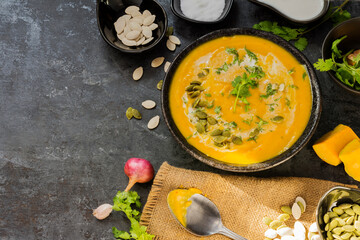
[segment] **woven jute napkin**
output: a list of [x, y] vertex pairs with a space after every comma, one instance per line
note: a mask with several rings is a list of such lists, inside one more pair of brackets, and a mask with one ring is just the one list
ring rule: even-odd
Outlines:
[[[281, 212], [280, 208], [283, 204], [291, 206], [297, 196], [303, 197], [307, 203], [306, 211], [301, 216], [300, 221], [308, 228], [315, 220], [315, 215], [317, 204], [322, 195], [333, 186], [346, 186], [343, 184], [327, 181], [308, 178], [287, 177], [263, 178], [257, 178], [242, 176], [221, 175], [212, 173], [188, 170], [174, 167], [165, 162], [160, 168], [156, 176], [141, 217], [141, 224], [148, 226], [148, 232], [155, 235], [155, 240], [180, 240], [203, 239], [214, 240], [227, 238], [221, 235], [217, 235], [201, 238], [188, 233], [175, 219], [171, 214], [167, 204], [167, 196], [170, 191], [181, 186], [185, 188], [195, 187], [201, 190], [210, 199], [216, 204], [220, 212], [223, 223], [226, 227], [235, 232], [250, 240], [264, 240], [264, 233], [268, 228], [262, 221], [263, 217], [267, 216], [274, 220]], [[293, 217], [285, 223], [292, 228], [294, 223]]]

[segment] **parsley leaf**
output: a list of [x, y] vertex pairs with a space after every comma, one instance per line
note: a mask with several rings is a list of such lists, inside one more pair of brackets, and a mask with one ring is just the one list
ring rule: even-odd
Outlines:
[[253, 52], [246, 48], [246, 45], [244, 48], [247, 54], [250, 58], [255, 60], [258, 61], [258, 59], [256, 55], [256, 54], [253, 53]]
[[333, 70], [335, 65], [334, 61], [331, 59], [326, 59], [325, 61], [322, 59], [318, 59], [318, 61], [317, 62], [313, 64], [316, 69], [320, 71], [326, 71]]
[[141, 204], [139, 195], [134, 191], [123, 192], [119, 191], [113, 199], [114, 204], [113, 206], [113, 210], [120, 211], [124, 212], [130, 221], [131, 225], [129, 233], [124, 231], [120, 231], [115, 227], [111, 228], [115, 238], [120, 239], [125, 239], [148, 240], [152, 240], [155, 236], [147, 233], [146, 231], [147, 227], [140, 225], [139, 221], [140, 217], [140, 212], [137, 210], [132, 208], [133, 205], [138, 208], [140, 208]]
[[217, 106], [217, 108], [216, 106], [214, 110], [216, 114], [219, 114], [221, 110], [221, 106]]
[[346, 10], [344, 10], [340, 9], [339, 11], [335, 12], [334, 13], [331, 17], [331, 19], [334, 24], [334, 26], [338, 24], [351, 18], [351, 14]]
[[342, 56], [342, 51], [338, 49], [338, 46], [342, 40], [346, 38], [348, 36], [344, 35], [346, 36], [341, 37], [343, 38], [337, 39], [332, 43], [332, 47], [331, 49], [334, 54], [336, 58], [341, 58]]
[[277, 91], [277, 89], [273, 89], [272, 86], [273, 85], [269, 83], [266, 88], [266, 94], [264, 95], [260, 95], [261, 98], [265, 98], [266, 99], [271, 96], [275, 94]]
[[295, 47], [301, 51], [305, 50], [306, 46], [307, 48], [308, 43], [307, 39], [303, 37], [300, 38], [294, 43]]
[[249, 104], [245, 97], [247, 97], [251, 96], [249, 89], [249, 87], [254, 88], [258, 86], [258, 82], [254, 79], [250, 79], [248, 74], [243, 72], [243, 76], [238, 76], [232, 81], [232, 85], [234, 88], [231, 92], [232, 95], [236, 96], [235, 102], [234, 105], [234, 113], [236, 110], [236, 105], [239, 98], [246, 104], [245, 107], [245, 111], [249, 111]]

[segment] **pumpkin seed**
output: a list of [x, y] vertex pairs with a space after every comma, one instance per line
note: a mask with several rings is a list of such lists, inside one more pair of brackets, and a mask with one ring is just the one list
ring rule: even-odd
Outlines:
[[197, 85], [192, 88], [195, 90], [201, 91], [205, 90], [205, 88], [199, 85]]
[[133, 5], [131, 6], [130, 6], [125, 9], [125, 13], [130, 14], [133, 12], [135, 12], [139, 11], [139, 7]]
[[173, 44], [180, 45], [181, 43], [179, 38], [173, 35], [171, 35], [170, 34], [169, 39]]
[[204, 100], [206, 101], [203, 100], [200, 100], [199, 104], [197, 105], [200, 107], [206, 107], [208, 105], [208, 101]]
[[200, 119], [206, 119], [207, 118], [207, 114], [206, 113], [201, 111], [197, 111], [195, 114], [195, 116], [196, 116]]
[[355, 215], [355, 211], [354, 213], [353, 209], [345, 209], [345, 211], [344, 209], [345, 213], [351, 216], [354, 216]]
[[147, 38], [153, 37], [152, 36], [152, 30], [147, 26], [142, 26], [142, 34]]
[[189, 91], [193, 91], [193, 89], [194, 85], [190, 85], [186, 87], [185, 90], [186, 91], [191, 92]]
[[284, 117], [280, 116], [276, 116], [276, 117], [269, 119], [273, 122], [278, 123], [284, 120]]
[[121, 41], [124, 45], [129, 46], [136, 46], [136, 41], [127, 39], [125, 36], [122, 40], [121, 38]]
[[251, 138], [256, 137], [260, 132], [258, 128], [254, 129], [251, 133], [250, 131], [249, 138]]
[[269, 226], [269, 225], [272, 221], [273, 220], [268, 217], [264, 217], [263, 220], [264, 223]]
[[350, 233], [345, 233], [341, 235], [341, 239], [345, 240], [350, 238], [352, 234]]
[[142, 77], [143, 73], [143, 67], [139, 66], [141, 67], [136, 68], [133, 73], [133, 80], [137, 81], [138, 80]]
[[343, 219], [339, 218], [337, 218], [333, 219], [337, 221], [339, 226], [343, 226], [347, 224], [346, 223]]
[[336, 234], [332, 234], [333, 238], [340, 240], [342, 240], [340, 236]]
[[133, 30], [131, 31], [128, 33], [127, 33], [125, 37], [129, 40], [134, 40], [139, 36], [141, 32], [137, 30]]
[[329, 217], [332, 218], [338, 217], [338, 215], [334, 212], [328, 212]]
[[230, 130], [226, 129], [228, 130], [223, 131], [222, 136], [229, 137], [231, 136], [231, 134]]
[[203, 78], [208, 75], [210, 70], [207, 68], [203, 68], [205, 69], [202, 69], [202, 71], [196, 75], [200, 78]]
[[205, 127], [199, 122], [198, 121], [195, 125], [195, 127], [197, 131], [197, 132], [201, 134], [205, 132]]
[[[152, 41], [154, 38], [155, 37], [152, 37], [147, 39], [143, 42], [142, 43], [141, 45], [145, 45]], [[161, 65], [161, 64], [160, 63], [160, 65]]]
[[195, 108], [199, 105], [200, 99], [199, 98], [197, 99], [193, 102], [192, 107]]
[[174, 51], [176, 49], [176, 45], [169, 40], [167, 40], [166, 44], [167, 48], [171, 51]]
[[342, 215], [344, 212], [344, 210], [340, 209], [342, 208], [336, 207], [332, 209], [332, 211], [339, 215]]
[[214, 118], [210, 116], [210, 117], [207, 118], [207, 120], [210, 125], [214, 125], [217, 124], [217, 120]]
[[346, 222], [346, 225], [348, 225], [352, 224], [354, 220], [354, 216], [349, 217], [346, 221], [345, 219]]
[[174, 28], [171, 26], [167, 28], [166, 32], [166, 36], [168, 37], [173, 34], [173, 32]]
[[311, 232], [315, 233], [319, 232], [317, 226], [316, 222], [315, 222], [311, 224], [309, 228], [309, 232]]
[[207, 120], [202, 119], [198, 121], [204, 126], [205, 128], [207, 124]]
[[156, 105], [156, 103], [154, 101], [150, 100], [145, 100], [147, 101], [142, 102], [142, 106], [146, 109], [151, 109], [155, 107]]
[[192, 85], [200, 85], [203, 83], [197, 80], [194, 80], [189, 83]]
[[114, 24], [115, 29], [118, 35], [122, 33], [126, 25], [126, 22], [124, 18], [119, 18]]
[[330, 231], [337, 227], [339, 223], [336, 219], [335, 219], [331, 221], [329, 225], [329, 229], [328, 230]]
[[164, 72], [167, 72], [169, 67], [170, 67], [171, 64], [172, 63], [167, 61], [164, 66]]
[[301, 209], [297, 203], [294, 203], [292, 206], [292, 213], [293, 217], [297, 220], [301, 217]]
[[281, 211], [290, 215], [292, 214], [290, 206], [281, 206]]
[[210, 136], [218, 136], [222, 134], [223, 132], [223, 131], [219, 129], [215, 129], [214, 131], [210, 133]]
[[157, 84], [157, 88], [158, 90], [162, 90], [163, 80], [160, 80]]
[[130, 106], [126, 111], [126, 116], [129, 121], [133, 116], [132, 109]]
[[159, 67], [163, 63], [165, 58], [163, 57], [158, 57], [154, 59], [153, 59], [151, 63], [151, 66], [155, 68]]
[[330, 218], [330, 217], [329, 213], [326, 213], [323, 218], [324, 219], [324, 223], [327, 224], [329, 222]]
[[158, 115], [150, 119], [150, 121], [149, 121], [147, 126], [149, 130], [150, 129], [151, 130], [156, 128], [159, 124], [160, 119], [160, 115], [159, 117]]
[[145, 17], [152, 15], [150, 14], [152, 13], [148, 10], [144, 10], [142, 15]]
[[236, 145], [241, 145], [243, 142], [241, 137], [234, 136], [232, 139], [232, 142]]
[[286, 213], [282, 213], [284, 214], [280, 214], [277, 219], [283, 222], [288, 220], [290, 217], [290, 215]]
[[218, 147], [223, 147], [225, 144], [224, 143], [220, 143], [214, 142], [214, 145]]
[[301, 203], [300, 201], [296, 203], [298, 204], [300, 208], [302, 213], [305, 211], [304, 204], [303, 206], [302, 202]]
[[158, 28], [158, 24], [154, 23], [153, 22], [150, 26], [149, 24], [149, 28], [152, 30], [156, 30], [154, 29]]
[[196, 91], [190, 94], [191, 99], [192, 98], [195, 98], [199, 96], [200, 95], [200, 91]]
[[345, 230], [341, 227], [337, 227], [335, 228], [331, 231], [335, 234], [339, 235]]
[[352, 207], [353, 211], [358, 215], [360, 215], [360, 206], [356, 204], [355, 203]]
[[355, 227], [352, 225], [345, 225], [341, 228], [345, 229], [343, 230], [347, 232], [351, 232], [355, 231]]
[[344, 203], [340, 205], [339, 204], [339, 208], [344, 209], [342, 210], [348, 209], [352, 207], [352, 205], [348, 203]]
[[327, 237], [329, 240], [333, 240], [333, 237], [331, 232], [327, 232]]
[[147, 26], [151, 25], [154, 21], [156, 17], [155, 15], [152, 15], [148, 16], [144, 19], [143, 24], [143, 25]]
[[271, 228], [272, 229], [276, 229], [284, 223], [278, 220], [275, 220], [273, 221], [269, 224], [270, 229]]
[[138, 119], [142, 119], [141, 113], [137, 110], [133, 108], [132, 111], [132, 115], [133, 113], [134, 118]]
[[224, 143], [226, 141], [227, 137], [221, 136], [215, 136], [213, 139], [215, 143]]

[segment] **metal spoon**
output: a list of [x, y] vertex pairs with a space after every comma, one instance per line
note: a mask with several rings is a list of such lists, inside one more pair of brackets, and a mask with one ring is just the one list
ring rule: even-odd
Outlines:
[[[218, 209], [214, 203], [207, 198], [200, 194], [194, 194], [188, 199], [191, 201], [191, 205], [187, 208], [186, 219], [186, 226], [181, 225], [187, 230], [193, 234], [200, 236], [207, 236], [215, 234], [221, 234], [235, 240], [248, 240], [243, 237], [231, 231], [224, 226], [221, 220], [220, 214]], [[172, 210], [170, 206], [169, 207], [172, 213]]]

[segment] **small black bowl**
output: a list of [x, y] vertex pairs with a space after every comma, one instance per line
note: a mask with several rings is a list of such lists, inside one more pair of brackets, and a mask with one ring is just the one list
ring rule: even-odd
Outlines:
[[[253, 172], [265, 170], [276, 166], [290, 159], [304, 147], [313, 135], [320, 119], [321, 111], [321, 101], [320, 90], [317, 77], [314, 69], [312, 65], [303, 54], [287, 41], [271, 33], [254, 29], [244, 28], [235, 28], [231, 29], [221, 29], [210, 33], [198, 39], [189, 45], [181, 52], [177, 56], [169, 68], [164, 80], [161, 98], [162, 102], [162, 110], [165, 121], [170, 131], [180, 145], [182, 147], [193, 157], [213, 167], [228, 171], [237, 172]], [[223, 162], [208, 156], [188, 143], [187, 139], [181, 134], [174, 121], [171, 114], [169, 100], [169, 93], [172, 80], [175, 73], [178, 67], [185, 57], [194, 49], [202, 44], [215, 39], [226, 36], [233, 36], [235, 35], [247, 35], [260, 37], [273, 42], [282, 47], [295, 57], [299, 62], [307, 68], [311, 86], [312, 98], [312, 108], [310, 118], [304, 131], [297, 141], [287, 150], [279, 155], [273, 158], [260, 163], [245, 165], [232, 164]]]
[[[331, 30], [325, 38], [322, 47], [322, 57], [324, 60], [332, 57], [332, 52], [331, 50], [333, 41], [347, 35], [347, 38], [341, 41], [341, 42], [338, 46], [341, 51], [345, 53], [351, 50], [355, 50], [360, 49], [360, 17], [356, 17], [346, 21], [338, 25]], [[345, 84], [339, 80], [336, 76], [334, 71], [328, 71], [329, 76], [338, 84], [345, 89], [352, 93], [360, 95], [360, 91], [350, 87]]]
[[[311, 18], [305, 20], [301, 20], [293, 18], [291, 15], [288, 15], [278, 10], [278, 9], [259, 0], [248, 0], [258, 5], [266, 7], [274, 11], [280, 15], [293, 22], [300, 24], [308, 24], [312, 22], [314, 22], [318, 20], [326, 14], [328, 10], [330, 5], [330, 1], [328, 0], [322, 0], [324, 1], [324, 5], [321, 11], [318, 15]], [[301, 2], [300, 0], [299, 2]]]
[[225, 19], [229, 12], [233, 3], [233, 0], [225, 0], [225, 6], [223, 11], [219, 18], [213, 21], [202, 21], [189, 18], [183, 14], [180, 5], [181, 0], [171, 0], [171, 9], [175, 15], [185, 20], [196, 23], [211, 24], [217, 23], [220, 22]]
[[[97, 5], [96, 9], [97, 13], [97, 21], [99, 30], [104, 40], [111, 46], [123, 52], [132, 53], [139, 53], [143, 52], [152, 48], [159, 43], [164, 36], [167, 28], [167, 16], [165, 11], [161, 5], [157, 1], [153, 0], [97, 0]], [[147, 9], [154, 15], [156, 15], [155, 23], [158, 24], [158, 28], [153, 31], [154, 40], [150, 43], [146, 45], [130, 47], [125, 45], [117, 38], [117, 34], [114, 27], [114, 22], [121, 16], [125, 14], [125, 9], [130, 5], [134, 5], [139, 7], [141, 12]]]

